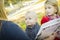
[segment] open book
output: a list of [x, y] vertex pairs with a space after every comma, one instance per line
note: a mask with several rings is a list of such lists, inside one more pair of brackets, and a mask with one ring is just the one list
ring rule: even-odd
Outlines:
[[60, 26], [60, 18], [59, 18], [52, 20], [43, 24], [42, 25], [36, 37], [37, 39], [38, 37], [38, 36], [43, 39], [44, 38], [50, 35], [54, 32], [57, 31], [55, 32], [59, 31], [57, 30]]

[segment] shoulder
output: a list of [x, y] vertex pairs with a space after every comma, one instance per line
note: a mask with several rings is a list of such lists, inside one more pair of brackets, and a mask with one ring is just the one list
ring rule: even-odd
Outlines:
[[48, 19], [48, 17], [47, 16], [43, 16], [42, 20], [43, 19]]
[[22, 29], [16, 24], [10, 21], [2, 21], [2, 30], [7, 31], [7, 33], [12, 32], [12, 33], [16, 31], [16, 33], [18, 29], [18, 31]]
[[42, 24], [49, 21], [49, 18], [47, 16], [43, 16], [43, 18], [41, 20], [41, 24]]
[[11, 21], [2, 21], [3, 26], [14, 27], [18, 26], [18, 25]]
[[40, 27], [40, 26], [37, 22], [36, 25], [38, 27], [35, 27], [39, 29]]

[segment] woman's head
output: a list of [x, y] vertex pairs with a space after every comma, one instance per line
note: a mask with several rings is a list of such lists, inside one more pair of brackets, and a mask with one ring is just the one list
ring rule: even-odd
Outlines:
[[51, 15], [59, 13], [58, 12], [58, 7], [57, 3], [58, 2], [54, 3], [50, 1], [46, 1], [45, 4], [46, 15]]

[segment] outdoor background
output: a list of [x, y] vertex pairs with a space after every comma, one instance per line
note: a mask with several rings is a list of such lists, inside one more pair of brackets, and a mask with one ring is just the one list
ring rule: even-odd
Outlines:
[[[25, 14], [28, 10], [35, 11], [37, 13], [38, 17], [38, 22], [40, 26], [41, 17], [42, 18], [45, 14], [45, 10], [44, 5], [46, 0], [0, 0], [0, 13], [1, 11], [0, 15], [0, 19], [9, 20], [7, 21], [12, 21], [17, 24], [20, 25], [18, 26], [22, 28], [22, 30], [25, 30], [26, 26], [25, 21]], [[60, 0], [57, 0], [58, 4], [57, 4], [59, 8], [60, 11], [60, 2], [59, 4]], [[2, 14], [1, 15], [1, 13], [2, 13]], [[3, 15], [3, 13], [4, 13], [4, 14]]]

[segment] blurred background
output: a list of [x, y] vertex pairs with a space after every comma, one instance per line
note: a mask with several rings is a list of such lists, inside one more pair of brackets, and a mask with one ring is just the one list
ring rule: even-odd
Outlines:
[[[39, 25], [40, 23], [41, 18], [45, 15], [45, 11], [44, 4], [46, 0], [0, 0], [0, 18], [1, 20], [5, 20], [12, 21], [19, 25], [22, 29], [23, 30], [25, 30], [26, 26], [25, 21], [25, 17], [24, 17], [26, 12], [29, 10], [34, 11], [37, 13], [38, 17], [38, 21]], [[60, 2], [59, 4], [60, 0], [57, 0], [58, 4], [57, 4], [59, 8], [60, 11]], [[3, 13], [4, 13], [4, 14], [3, 15]]]

